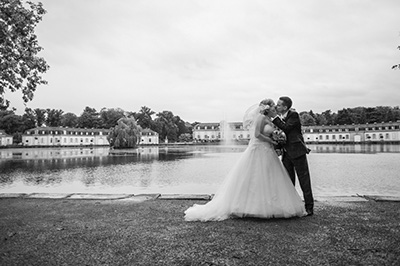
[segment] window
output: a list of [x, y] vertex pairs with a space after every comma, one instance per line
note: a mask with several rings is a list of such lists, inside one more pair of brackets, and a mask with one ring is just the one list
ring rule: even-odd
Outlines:
[[336, 135], [332, 135], [332, 139], [335, 140], [336, 140]]
[[329, 135], [326, 135], [326, 140], [329, 140]]

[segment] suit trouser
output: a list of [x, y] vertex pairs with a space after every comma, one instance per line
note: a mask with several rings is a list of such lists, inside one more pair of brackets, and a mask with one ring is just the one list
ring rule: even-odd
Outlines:
[[285, 152], [282, 158], [282, 162], [286, 169], [294, 186], [295, 184], [295, 180], [296, 172], [298, 177], [300, 186], [302, 190], [305, 203], [305, 208], [308, 210], [313, 210], [314, 202], [312, 192], [310, 176], [308, 164], [306, 154], [296, 158], [292, 158]]

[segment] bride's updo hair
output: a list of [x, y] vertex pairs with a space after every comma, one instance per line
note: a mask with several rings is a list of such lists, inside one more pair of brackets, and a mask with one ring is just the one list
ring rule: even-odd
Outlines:
[[273, 100], [271, 99], [265, 99], [260, 102], [261, 112], [265, 115], [267, 115], [268, 112], [271, 107], [275, 106], [275, 104]]

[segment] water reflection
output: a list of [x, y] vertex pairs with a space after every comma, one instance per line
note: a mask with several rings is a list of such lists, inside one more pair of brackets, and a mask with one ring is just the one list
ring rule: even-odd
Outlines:
[[[0, 149], [0, 193], [31, 193], [36, 192], [59, 193], [213, 193], [241, 155], [246, 146], [209, 146], [146, 147], [127, 150], [111, 150], [107, 148], [80, 148]], [[399, 166], [398, 162], [400, 158], [400, 145], [309, 145], [312, 151], [309, 157], [314, 193], [318, 195], [334, 195], [375, 194], [398, 195], [400, 190]]]
[[396, 145], [392, 144], [383, 143], [381, 144], [313, 144], [307, 145], [313, 152], [322, 153], [400, 153], [400, 145]]

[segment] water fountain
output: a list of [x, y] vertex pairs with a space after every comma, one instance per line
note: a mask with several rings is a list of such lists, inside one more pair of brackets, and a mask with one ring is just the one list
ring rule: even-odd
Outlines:
[[232, 129], [230, 126], [229, 122], [225, 121], [227, 120], [222, 120], [220, 123], [220, 134], [221, 144], [227, 146], [236, 144], [234, 142], [234, 140], [232, 134]]

